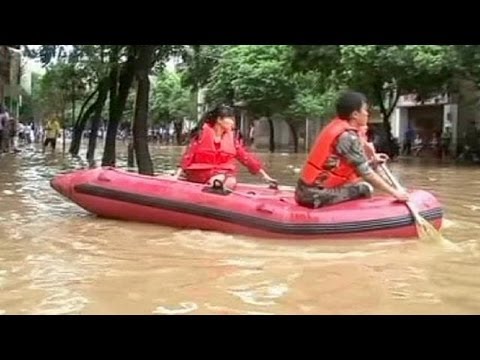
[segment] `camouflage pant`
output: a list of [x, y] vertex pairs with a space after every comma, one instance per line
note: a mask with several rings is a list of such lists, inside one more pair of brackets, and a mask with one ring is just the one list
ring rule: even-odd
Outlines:
[[296, 200], [299, 205], [311, 208], [319, 208], [325, 206], [362, 198], [366, 198], [371, 196], [373, 192], [373, 188], [368, 182], [360, 182], [340, 187], [328, 189], [310, 186], [307, 185], [300, 180], [299, 181], [296, 188], [295, 195]]

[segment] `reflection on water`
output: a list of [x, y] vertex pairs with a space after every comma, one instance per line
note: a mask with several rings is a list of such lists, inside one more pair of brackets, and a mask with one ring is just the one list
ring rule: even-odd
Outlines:
[[[445, 205], [446, 217], [444, 235], [460, 247], [461, 252], [451, 252], [441, 247], [412, 240], [315, 241], [299, 242], [278, 241], [194, 230], [182, 230], [159, 226], [99, 219], [57, 195], [49, 186], [49, 181], [57, 172], [83, 167], [83, 162], [26, 149], [21, 155], [7, 155], [0, 159], [0, 314], [273, 314], [367, 314], [480, 313], [480, 219], [480, 168], [405, 159], [391, 167], [402, 183], [434, 192]], [[293, 185], [305, 155], [261, 154], [270, 173], [285, 185]], [[181, 148], [151, 146], [157, 173], [171, 171], [177, 163]], [[251, 182], [258, 180], [243, 169], [241, 173], [242, 180]], [[126, 166], [126, 150], [121, 146], [119, 166]]]

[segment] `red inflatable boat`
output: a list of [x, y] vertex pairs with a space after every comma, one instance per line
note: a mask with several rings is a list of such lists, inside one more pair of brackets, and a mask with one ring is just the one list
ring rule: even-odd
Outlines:
[[[405, 204], [395, 202], [391, 196], [376, 196], [370, 199], [358, 200], [314, 210], [298, 206], [294, 199], [293, 189], [271, 189], [266, 185], [238, 184], [234, 193], [225, 193], [200, 184], [188, 183], [168, 176], [150, 177], [111, 168], [99, 168], [91, 170], [83, 170], [56, 176], [51, 182], [51, 186], [57, 191], [86, 210], [96, 215], [109, 218], [153, 223], [182, 228], [191, 228], [272, 238], [306, 239], [376, 237], [414, 237], [416, 233], [414, 220]], [[413, 191], [412, 200], [425, 218], [434, 224], [437, 229], [441, 226], [443, 212], [439, 203], [433, 195], [424, 191]]]

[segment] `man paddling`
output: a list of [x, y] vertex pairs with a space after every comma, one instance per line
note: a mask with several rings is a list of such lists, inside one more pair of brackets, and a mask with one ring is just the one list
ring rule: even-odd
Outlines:
[[[297, 184], [296, 188], [295, 197], [298, 204], [306, 207], [317, 208], [357, 199], [370, 197], [374, 191], [372, 185], [390, 194], [398, 200], [403, 202], [408, 201], [408, 195], [405, 191], [396, 189], [391, 186], [373, 170], [366, 155], [360, 132], [367, 124], [369, 115], [367, 99], [365, 95], [357, 92], [346, 92], [340, 96], [336, 104], [337, 116], [323, 130], [318, 137], [310, 153]], [[385, 161], [386, 155], [375, 153], [374, 158], [375, 162]]]

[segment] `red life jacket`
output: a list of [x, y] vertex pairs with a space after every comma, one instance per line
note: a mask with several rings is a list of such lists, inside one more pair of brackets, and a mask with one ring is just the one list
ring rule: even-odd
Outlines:
[[205, 124], [202, 129], [197, 144], [193, 150], [194, 151], [192, 163], [185, 170], [222, 170], [233, 171], [236, 169], [235, 164], [235, 158], [237, 151], [235, 147], [233, 132], [225, 133], [222, 137], [219, 146], [215, 142], [215, 131], [210, 125]]
[[332, 155], [337, 155], [335, 149], [339, 136], [348, 130], [358, 131], [358, 129], [350, 125], [347, 121], [336, 118], [324, 128], [318, 137], [311, 151], [301, 174], [301, 180], [308, 185], [313, 186], [319, 186], [325, 188], [333, 188], [358, 181], [359, 177], [356, 173], [356, 168], [343, 157], [339, 155], [339, 162], [334, 168], [330, 169], [325, 168], [326, 163]]

